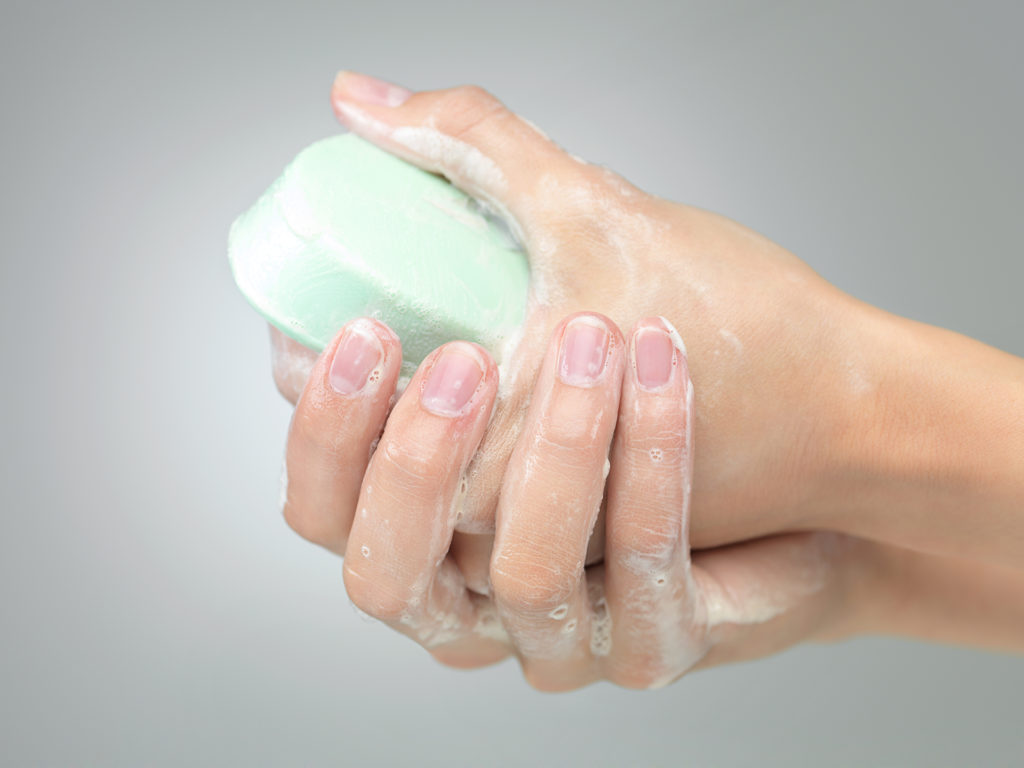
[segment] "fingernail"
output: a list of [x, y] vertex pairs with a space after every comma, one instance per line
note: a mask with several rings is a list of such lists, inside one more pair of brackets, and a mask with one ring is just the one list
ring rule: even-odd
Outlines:
[[364, 388], [371, 373], [379, 364], [382, 358], [382, 349], [376, 337], [355, 327], [349, 327], [338, 344], [331, 365], [328, 376], [331, 387], [340, 394], [351, 395], [358, 393]]
[[400, 86], [358, 73], [342, 71], [337, 74], [334, 82], [335, 92], [339, 94], [339, 98], [374, 105], [389, 107], [396, 107], [401, 105], [411, 96], [413, 92]]
[[476, 390], [483, 376], [484, 371], [475, 353], [457, 343], [447, 345], [435, 360], [429, 372], [421, 394], [421, 402], [424, 407], [433, 413], [444, 416], [454, 416], [459, 414], [469, 401]]
[[584, 316], [572, 320], [566, 328], [563, 335], [559, 367], [559, 375], [564, 383], [577, 386], [589, 386], [598, 381], [604, 372], [608, 349], [608, 332], [603, 323], [595, 318]]
[[634, 338], [636, 371], [637, 381], [640, 387], [646, 390], [655, 390], [667, 384], [671, 380], [673, 366], [674, 346], [668, 332], [655, 328], [643, 328], [638, 330]]

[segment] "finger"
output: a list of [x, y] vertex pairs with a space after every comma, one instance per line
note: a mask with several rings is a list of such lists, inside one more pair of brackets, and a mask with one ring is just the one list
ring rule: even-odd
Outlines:
[[692, 469], [693, 392], [684, 348], [676, 330], [663, 317], [639, 320], [630, 335], [628, 357], [608, 485], [605, 566], [607, 598], [612, 619], [612, 652], [605, 661], [605, 675], [615, 683], [634, 688], [651, 688], [669, 683], [690, 668], [706, 650], [702, 618], [690, 568], [687, 534]]
[[468, 534], [457, 531], [454, 535], [449, 553], [463, 575], [470, 590], [482, 595], [490, 596], [489, 567], [494, 538], [493, 534]]
[[702, 668], [763, 657], [805, 640], [829, 641], [852, 633], [847, 621], [859, 599], [856, 594], [861, 582], [867, 580], [871, 557], [866, 554], [875, 545], [856, 538], [830, 532], [806, 532], [769, 537], [693, 553], [693, 573], [706, 618], [709, 651], [693, 668]]
[[268, 325], [271, 344], [271, 358], [273, 378], [279, 392], [292, 406], [296, 404], [307, 382], [318, 357], [317, 353], [287, 336], [272, 325]]
[[357, 607], [408, 635], [430, 650], [453, 645], [463, 647], [477, 636], [482, 655], [504, 655], [506, 648], [493, 616], [481, 613], [455, 563], [447, 557], [458, 513], [464, 471], [483, 434], [495, 398], [498, 374], [494, 362], [481, 346], [454, 341], [432, 352], [420, 367], [392, 412], [365, 476], [346, 552], [344, 575], [347, 591]]
[[530, 410], [507, 470], [498, 507], [496, 536], [491, 564], [491, 588], [500, 617], [520, 655], [527, 680], [538, 689], [553, 690], [578, 687], [593, 679], [593, 654], [604, 652], [603, 622], [594, 623], [591, 602], [601, 607], [600, 593], [590, 594], [584, 576], [584, 560], [603, 496], [604, 469], [617, 415], [623, 365], [622, 336], [610, 320], [597, 314], [577, 314], [562, 322], [554, 333], [536, 385]]
[[347, 324], [327, 347], [314, 365], [292, 417], [286, 451], [284, 516], [289, 525], [302, 536], [339, 554], [344, 550], [363, 476], [370, 457], [372, 446], [380, 434], [399, 375], [402, 358], [400, 341], [388, 327], [374, 320], [358, 319]]
[[[509, 222], [521, 242], [526, 243], [554, 202], [562, 212], [573, 199], [588, 187], [589, 182], [607, 178], [607, 173], [570, 156], [533, 125], [509, 110], [497, 99], [479, 87], [469, 86], [417, 93], [358, 73], [340, 72], [332, 87], [331, 102], [338, 119], [354, 132], [423, 169], [442, 174], [461, 189], [489, 205]], [[531, 249], [531, 259], [544, 259], [548, 254]]]

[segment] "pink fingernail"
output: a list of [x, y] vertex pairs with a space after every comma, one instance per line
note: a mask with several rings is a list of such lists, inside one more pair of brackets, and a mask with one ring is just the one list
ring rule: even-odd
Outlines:
[[636, 334], [634, 342], [637, 381], [641, 388], [648, 390], [656, 390], [667, 384], [671, 380], [673, 366], [674, 346], [668, 332], [655, 328], [642, 328]]
[[429, 372], [421, 394], [421, 405], [433, 413], [444, 416], [457, 416], [470, 400], [482, 380], [484, 372], [474, 351], [458, 343], [446, 345], [435, 360]]
[[332, 388], [341, 395], [354, 395], [364, 388], [371, 373], [379, 364], [383, 356], [380, 343], [375, 336], [355, 327], [349, 327], [345, 332], [335, 351], [329, 372], [329, 381]]
[[335, 90], [341, 93], [340, 98], [375, 105], [389, 107], [396, 107], [401, 105], [411, 96], [413, 92], [400, 86], [380, 80], [363, 74], [345, 71], [340, 71], [335, 79]]
[[582, 316], [571, 321], [564, 331], [559, 366], [559, 376], [564, 383], [576, 386], [590, 386], [599, 380], [604, 372], [608, 349], [608, 333], [604, 324], [599, 320], [590, 316]]

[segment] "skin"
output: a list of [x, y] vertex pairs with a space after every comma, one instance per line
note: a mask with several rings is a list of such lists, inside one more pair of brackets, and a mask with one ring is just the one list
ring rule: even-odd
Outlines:
[[[479, 88], [415, 93], [353, 73], [341, 73], [331, 93], [335, 112], [350, 129], [427, 170], [438, 172], [506, 217], [529, 253], [533, 283], [523, 339], [499, 376], [486, 350], [472, 348], [482, 373], [471, 403], [455, 418], [426, 412], [416, 398], [437, 354], [430, 356], [395, 403], [400, 343], [385, 327], [368, 321], [383, 356], [376, 381], [354, 397], [331, 390], [328, 371], [338, 340], [317, 357], [275, 333], [275, 379], [285, 396], [298, 403], [289, 438], [286, 520], [305, 537], [346, 556], [345, 584], [357, 605], [420, 642], [444, 663], [470, 667], [516, 653], [532, 685], [557, 691], [604, 678], [633, 687], [659, 686], [698, 666], [760, 656], [805, 639], [833, 639], [864, 631], [890, 631], [1019, 649], [1024, 645], [1024, 515], [1024, 362], [962, 337], [889, 315], [847, 297], [779, 246], [720, 216], [647, 195], [608, 170], [580, 162]], [[601, 382], [581, 389], [561, 381], [554, 362], [567, 320], [596, 307], [612, 342]], [[652, 398], [635, 386], [635, 333], [654, 328], [684, 330], [690, 352], [671, 387]], [[971, 614], [970, 629], [954, 617], [953, 607]], [[593, 426], [585, 435], [562, 434], [581, 424]]]
[[[566, 326], [581, 315], [570, 315], [553, 331], [499, 500], [496, 537], [487, 557], [485, 583], [472, 584], [454, 536], [465, 495], [464, 478], [496, 400], [497, 368], [483, 348], [455, 341], [428, 356], [396, 403], [394, 398], [401, 358], [400, 340], [382, 323], [361, 318], [345, 327], [314, 364], [290, 425], [285, 518], [298, 533], [345, 556], [344, 580], [351, 599], [361, 609], [426, 647], [441, 663], [464, 668], [483, 666], [515, 654], [529, 683], [541, 691], [571, 690], [604, 678], [632, 689], [662, 687], [693, 669], [763, 656], [802, 641], [829, 641], [868, 631], [894, 632], [1009, 649], [1024, 647], [1024, 572], [916, 553], [841, 534], [820, 531], [776, 535], [691, 553], [687, 535], [693, 467], [694, 400], [685, 352], [674, 349], [672, 380], [653, 392], [638, 384], [638, 333], [673, 331], [663, 318], [643, 318], [625, 339], [607, 317], [583, 313], [586, 322], [603, 324], [612, 339], [599, 381], [580, 387], [561, 380], [557, 364]], [[437, 415], [422, 404], [425, 384], [439, 356], [454, 346], [480, 363], [481, 380], [466, 406], [451, 414]], [[377, 377], [356, 393], [341, 394], [331, 386], [331, 363], [352, 327], [373, 335], [382, 353]], [[589, 539], [603, 505], [607, 533], [603, 563], [583, 568]]]

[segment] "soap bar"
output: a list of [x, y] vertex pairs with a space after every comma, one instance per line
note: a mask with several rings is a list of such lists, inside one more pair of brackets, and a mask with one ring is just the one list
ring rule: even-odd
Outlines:
[[229, 237], [229, 260], [236, 283], [247, 299], [269, 322], [300, 343], [320, 352], [346, 321], [359, 316], [377, 317], [397, 333], [403, 344], [403, 373], [409, 373], [432, 349], [455, 338], [477, 342], [489, 350], [499, 363], [504, 343], [517, 334], [525, 314], [529, 273], [525, 255], [499, 222], [488, 215], [476, 202], [440, 177], [421, 170], [350, 133], [320, 140], [302, 151], [252, 207], [233, 223]]

